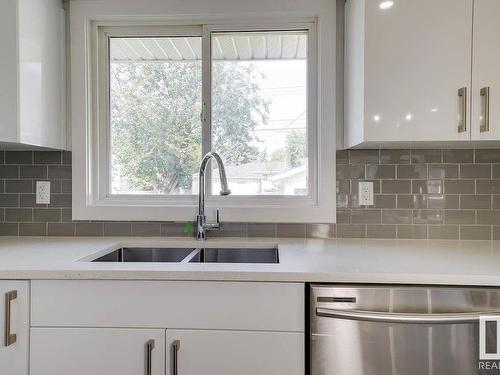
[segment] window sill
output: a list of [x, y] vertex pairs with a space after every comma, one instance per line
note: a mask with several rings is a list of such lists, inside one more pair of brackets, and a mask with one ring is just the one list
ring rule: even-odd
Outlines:
[[[335, 223], [336, 214], [334, 202], [325, 202], [324, 206], [302, 204], [298, 205], [246, 205], [236, 206], [220, 202], [207, 202], [205, 209], [208, 218], [214, 218], [216, 208], [220, 208], [221, 221], [225, 222], [288, 223]], [[149, 205], [132, 204], [126, 205], [101, 204], [91, 205], [83, 204], [74, 198], [73, 203], [73, 220], [146, 221], [188, 221], [195, 220], [198, 208], [196, 204], [176, 205], [162, 205], [159, 201], [155, 206]]]

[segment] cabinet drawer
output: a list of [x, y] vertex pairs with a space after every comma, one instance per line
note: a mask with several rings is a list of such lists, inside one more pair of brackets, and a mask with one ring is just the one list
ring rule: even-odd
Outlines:
[[221, 329], [262, 330], [304, 332], [304, 285], [300, 283], [227, 282], [151, 281], [126, 281], [36, 280], [32, 282], [32, 326], [71, 327], [115, 327]]
[[[286, 332], [222, 331], [218, 330], [166, 330], [167, 368], [167, 375], [181, 374], [186, 375], [257, 375], [304, 375], [305, 364], [304, 333]], [[172, 347], [175, 342], [176, 348]]]
[[151, 369], [150, 375], [163, 375], [165, 371], [165, 330], [159, 329], [108, 329], [76, 328], [32, 328], [31, 332], [30, 353], [30, 375], [135, 375], [147, 374], [144, 369], [149, 365]]

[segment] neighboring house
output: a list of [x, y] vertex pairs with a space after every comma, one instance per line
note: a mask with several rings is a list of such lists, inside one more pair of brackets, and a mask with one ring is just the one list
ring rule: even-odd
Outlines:
[[[236, 166], [229, 165], [225, 167], [229, 186], [233, 193], [239, 195], [254, 195], [258, 194], [281, 195], [289, 195], [306, 194], [307, 190], [306, 171], [306, 165], [293, 168], [288, 167], [286, 163], [278, 162], [272, 162], [268, 163], [252, 163]], [[212, 181], [213, 192], [217, 192], [220, 185], [218, 174], [214, 170]], [[198, 194], [198, 174], [193, 174], [192, 181], [192, 190], [193, 194]]]

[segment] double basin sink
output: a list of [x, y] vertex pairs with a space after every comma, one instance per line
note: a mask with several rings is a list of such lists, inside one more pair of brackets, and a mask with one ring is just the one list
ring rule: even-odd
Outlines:
[[196, 263], [264, 263], [275, 264], [279, 263], [279, 256], [277, 248], [177, 248], [142, 247], [122, 247], [98, 258], [93, 260], [93, 262], [145, 262]]

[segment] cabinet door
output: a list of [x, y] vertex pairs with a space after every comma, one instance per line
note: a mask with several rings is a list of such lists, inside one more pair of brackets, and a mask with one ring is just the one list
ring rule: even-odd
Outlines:
[[164, 347], [165, 339], [165, 331], [156, 329], [117, 329], [69, 328], [32, 328], [30, 344], [30, 375], [163, 375], [165, 370], [165, 351]]
[[[498, 19], [500, 12], [500, 1], [496, 0], [475, 0], [474, 4], [473, 61], [472, 65], [473, 71], [472, 80], [473, 84], [472, 97], [472, 119], [471, 123], [472, 137], [475, 140], [500, 140], [500, 46], [499, 42], [500, 36], [500, 23]], [[489, 88], [489, 98], [488, 97], [486, 88]], [[489, 99], [489, 109], [487, 107], [487, 100]], [[481, 124], [485, 125], [481, 130]]]
[[[471, 59], [472, 17], [472, 0], [395, 0], [392, 7], [382, 9], [380, 0], [365, 0], [365, 36], [364, 87], [365, 91], [364, 122], [365, 140], [375, 142], [400, 142], [470, 140], [469, 111]], [[467, 121], [467, 130], [458, 132], [459, 116], [464, 114]], [[459, 95], [459, 88], [467, 88], [467, 100]]]
[[166, 340], [167, 354], [167, 375], [236, 375], [304, 375], [304, 334], [300, 333], [269, 332], [192, 330], [167, 330]]
[[[0, 374], [13, 375], [24, 375], [28, 374], [28, 336], [29, 328], [28, 287], [28, 281], [14, 281], [0, 280], [0, 340]], [[7, 333], [9, 340], [6, 340]], [[9, 315], [6, 310], [10, 310]]]

